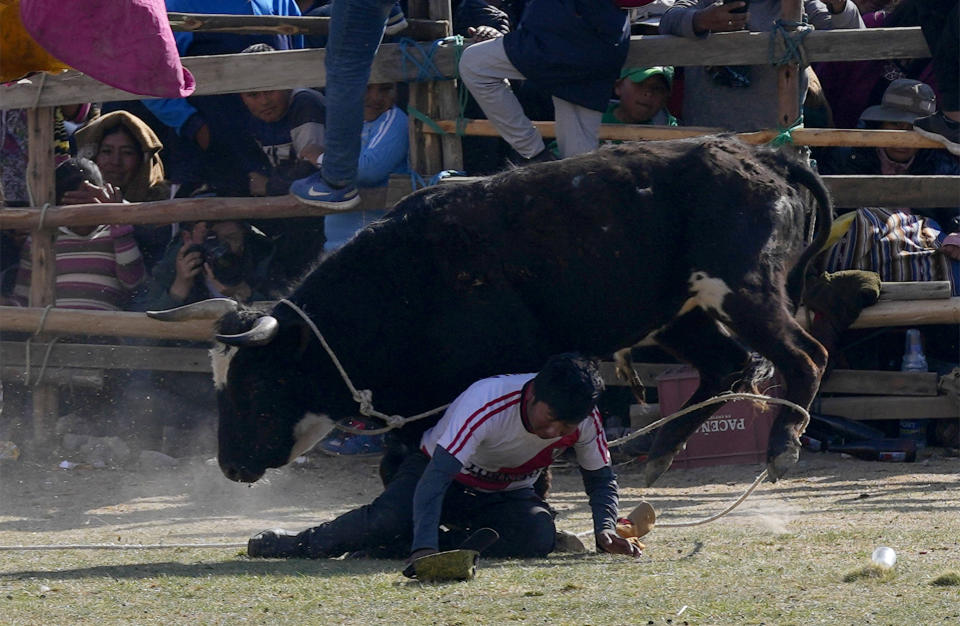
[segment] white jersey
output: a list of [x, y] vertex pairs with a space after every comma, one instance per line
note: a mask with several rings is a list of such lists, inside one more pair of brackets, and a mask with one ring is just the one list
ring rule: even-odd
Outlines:
[[575, 431], [561, 438], [542, 439], [525, 428], [525, 403], [523, 399], [527, 384], [536, 374], [516, 374], [483, 379], [473, 384], [453, 402], [439, 422], [422, 436], [421, 449], [431, 457], [438, 444], [464, 465], [456, 481], [481, 491], [513, 490], [532, 486], [542, 471], [567, 448], [574, 447], [579, 466], [587, 470], [597, 470], [611, 463], [598, 409], [594, 408], [590, 415], [580, 423]]

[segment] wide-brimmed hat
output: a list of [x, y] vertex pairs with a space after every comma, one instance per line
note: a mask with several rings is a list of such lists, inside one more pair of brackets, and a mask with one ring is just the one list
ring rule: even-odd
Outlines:
[[651, 77], [657, 75], [663, 76], [669, 86], [672, 86], [672, 82], [674, 74], [674, 68], [671, 66], [652, 66], [650, 67], [627, 67], [623, 68], [620, 74], [620, 79], [627, 78], [637, 84], [641, 83]]
[[860, 117], [861, 121], [886, 122], [904, 122], [912, 124], [917, 118], [928, 116], [936, 112], [936, 97], [932, 88], [928, 85], [919, 81], [910, 79], [897, 79], [892, 82], [885, 91], [880, 105], [871, 106], [864, 111]]

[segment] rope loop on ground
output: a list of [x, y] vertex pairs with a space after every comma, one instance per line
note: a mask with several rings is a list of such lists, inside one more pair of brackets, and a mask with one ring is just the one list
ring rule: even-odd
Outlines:
[[320, 342], [340, 374], [353, 399], [358, 403], [360, 413], [365, 416], [375, 417], [384, 421], [387, 425], [382, 428], [366, 430], [355, 429], [344, 424], [336, 424], [335, 427], [349, 433], [363, 435], [371, 435], [382, 434], [410, 423], [438, 413], [446, 409], [449, 403], [422, 413], [407, 417], [396, 415], [388, 415], [373, 409], [373, 391], [368, 389], [358, 390], [355, 386], [338, 358], [312, 319], [297, 305], [284, 297], [277, 302], [285, 304], [297, 313], [306, 323]]

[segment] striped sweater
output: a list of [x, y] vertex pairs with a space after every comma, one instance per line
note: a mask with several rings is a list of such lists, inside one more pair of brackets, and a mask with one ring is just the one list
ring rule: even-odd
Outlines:
[[[128, 225], [111, 226], [101, 225], [85, 236], [78, 235], [67, 228], [61, 227], [55, 243], [56, 285], [56, 307], [65, 308], [115, 311], [120, 310], [130, 292], [145, 280], [145, 270], [141, 253], [133, 237], [133, 228]], [[28, 302], [32, 270], [31, 263], [31, 241], [29, 238], [23, 248], [13, 296], [20, 305], [26, 306]]]

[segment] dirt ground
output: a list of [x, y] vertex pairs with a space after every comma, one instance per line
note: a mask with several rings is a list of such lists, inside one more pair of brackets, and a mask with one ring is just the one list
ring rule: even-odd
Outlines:
[[[0, 545], [121, 544], [241, 543], [258, 531], [269, 527], [304, 528], [371, 500], [380, 490], [375, 458], [330, 457], [311, 453], [303, 463], [271, 471], [256, 485], [239, 485], [224, 478], [213, 460], [199, 457], [181, 460], [176, 467], [160, 469], [60, 468], [56, 459], [40, 461], [25, 458], [0, 463]], [[917, 524], [936, 524], [946, 516], [954, 526], [960, 518], [960, 460], [933, 449], [928, 457], [913, 463], [866, 462], [832, 453], [804, 452], [792, 475], [776, 484], [764, 483], [742, 506], [717, 524], [745, 524], [775, 532], [796, 523], [826, 529], [858, 520], [883, 528], [885, 518]], [[618, 467], [624, 514], [642, 497], [654, 504], [662, 523], [693, 520], [717, 512], [745, 491], [761, 468], [755, 464], [669, 471], [654, 488], [642, 489], [640, 467], [627, 463]], [[590, 518], [578, 472], [572, 469], [555, 470], [551, 501], [560, 512], [558, 527], [576, 532], [590, 530]], [[960, 544], [956, 536], [944, 537], [944, 549], [954, 550], [953, 560], [960, 563]], [[663, 525], [646, 538], [648, 549], [655, 550], [658, 534], [672, 532]]]

